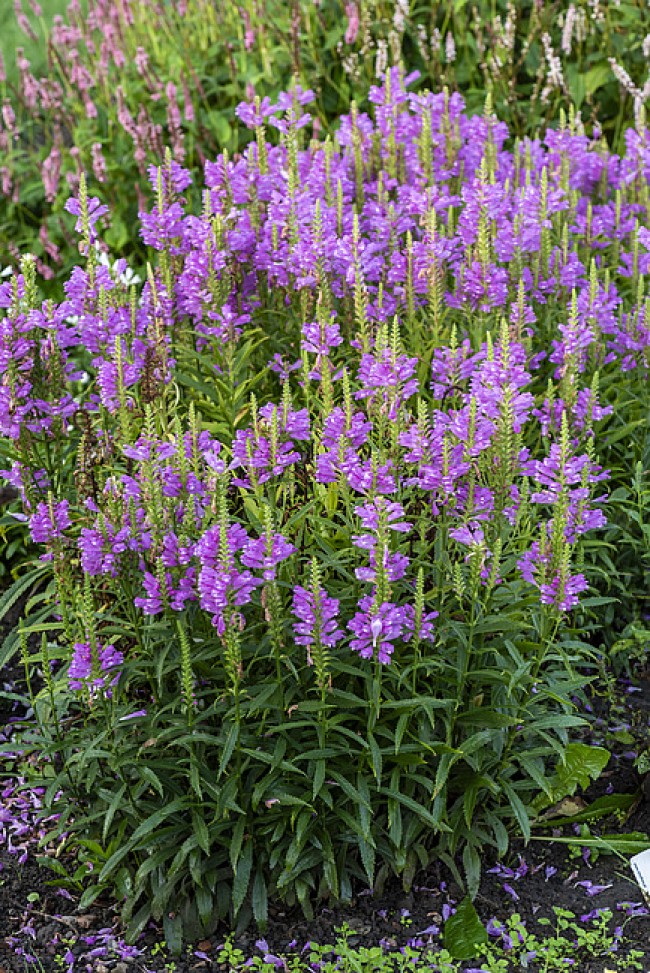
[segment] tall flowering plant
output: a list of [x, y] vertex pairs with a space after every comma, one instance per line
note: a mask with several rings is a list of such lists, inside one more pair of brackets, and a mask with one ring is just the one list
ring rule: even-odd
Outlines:
[[[434, 854], [461, 863], [469, 889], [476, 890], [484, 849], [504, 854], [513, 828], [528, 836], [533, 808], [583, 717], [579, 704], [595, 653], [575, 632], [604, 602], [592, 592], [604, 562], [596, 538], [605, 529], [609, 463], [634, 425], [647, 367], [645, 273], [646, 130], [629, 131], [627, 156], [612, 155], [572, 125], [506, 150], [506, 128], [489, 113], [468, 118], [457, 95], [410, 94], [397, 69], [371, 92], [374, 116], [355, 111], [342, 119], [337, 140], [308, 141], [310, 92], [297, 88], [275, 104], [241, 108], [256, 136], [241, 159], [206, 163], [202, 210], [192, 214], [185, 199], [191, 176], [170, 157], [150, 173], [155, 202], [141, 213], [141, 234], [153, 257], [141, 288], [131, 282], [126, 265], [100, 261], [103, 211], [83, 180], [68, 209], [76, 217], [83, 260], [65, 284], [65, 300], [39, 302], [33, 259], [0, 287], [2, 309], [0, 415], [5, 476], [22, 495], [24, 519], [40, 552], [38, 612], [5, 644], [45, 673], [46, 686], [32, 701], [38, 724], [24, 745], [47, 757], [48, 809], [59, 814], [57, 830], [92, 857], [95, 867], [84, 905], [108, 885], [118, 889], [133, 936], [153, 915], [164, 920], [170, 938], [207, 931], [228, 913], [265, 923], [269, 897], [299, 903], [308, 912], [318, 897], [349, 898], [360, 883], [376, 888], [393, 872], [407, 885]], [[37, 659], [29, 650], [29, 633], [49, 626]], [[277, 120], [279, 145], [265, 140], [267, 119]], [[609, 445], [596, 434], [609, 421]]]

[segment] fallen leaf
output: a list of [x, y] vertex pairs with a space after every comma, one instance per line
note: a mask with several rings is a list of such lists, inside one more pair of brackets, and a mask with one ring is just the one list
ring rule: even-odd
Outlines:
[[85, 914], [73, 917], [76, 924], [82, 929], [86, 929], [90, 928], [93, 924], [95, 920], [95, 916], [91, 914]]
[[567, 797], [546, 811], [540, 818], [544, 820], [551, 819], [558, 817], [570, 817], [580, 813], [587, 808], [586, 802], [579, 797]]

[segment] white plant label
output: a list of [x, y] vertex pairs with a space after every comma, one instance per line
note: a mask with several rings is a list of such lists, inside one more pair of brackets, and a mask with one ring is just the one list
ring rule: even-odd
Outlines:
[[645, 851], [633, 857], [630, 861], [630, 865], [637, 881], [643, 892], [646, 899], [650, 900], [650, 848]]

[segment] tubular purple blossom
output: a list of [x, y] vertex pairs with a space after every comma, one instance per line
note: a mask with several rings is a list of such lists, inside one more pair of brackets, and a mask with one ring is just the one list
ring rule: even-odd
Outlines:
[[319, 587], [315, 592], [298, 585], [294, 588], [292, 607], [293, 614], [300, 620], [293, 625], [295, 640], [297, 644], [309, 647], [318, 642], [328, 648], [335, 646], [343, 637], [343, 633], [337, 623], [339, 611], [339, 600], [328, 596], [323, 588]]
[[368, 596], [360, 601], [361, 611], [357, 612], [347, 625], [354, 637], [350, 642], [350, 648], [358, 653], [364, 659], [377, 658], [380, 663], [389, 664], [394, 650], [394, 642], [403, 637], [407, 624], [405, 610], [390, 602], [385, 602], [375, 608], [372, 597]]

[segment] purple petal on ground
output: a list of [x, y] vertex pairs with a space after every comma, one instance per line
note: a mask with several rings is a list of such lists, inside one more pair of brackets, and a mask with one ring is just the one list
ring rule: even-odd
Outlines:
[[575, 882], [576, 886], [582, 887], [589, 897], [593, 897], [612, 887], [612, 883], [605, 885], [598, 885], [588, 880]]
[[645, 917], [650, 915], [650, 910], [641, 902], [622, 902], [617, 905], [617, 910], [624, 912], [628, 918]]
[[503, 924], [498, 919], [494, 918], [490, 918], [487, 924], [486, 928], [487, 934], [493, 937], [498, 937], [502, 935], [504, 930]]
[[580, 922], [585, 923], [590, 922], [596, 919], [602, 914], [604, 910], [596, 908], [587, 913], [580, 916]]

